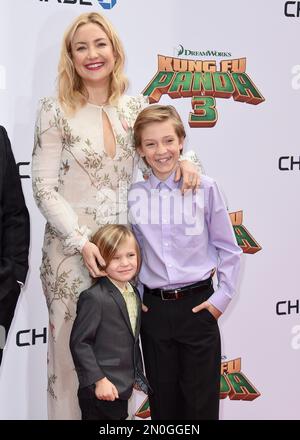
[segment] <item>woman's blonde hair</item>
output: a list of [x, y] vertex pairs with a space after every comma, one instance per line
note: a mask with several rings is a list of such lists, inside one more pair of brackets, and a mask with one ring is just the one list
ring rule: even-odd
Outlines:
[[174, 127], [175, 132], [179, 139], [184, 139], [186, 135], [185, 129], [182, 121], [177, 111], [174, 106], [168, 105], [163, 105], [156, 104], [150, 105], [142, 110], [138, 115], [133, 127], [134, 137], [134, 142], [135, 148], [139, 148], [141, 145], [142, 136], [142, 132], [149, 124], [156, 123], [164, 122], [170, 120]]
[[113, 27], [106, 18], [95, 12], [82, 14], [74, 20], [66, 31], [63, 38], [59, 63], [58, 68], [58, 97], [60, 103], [67, 112], [74, 112], [77, 108], [86, 104], [88, 100], [88, 93], [81, 78], [77, 73], [74, 66], [72, 58], [72, 49], [71, 45], [74, 35], [78, 28], [86, 24], [92, 23], [97, 25], [104, 31], [111, 43], [116, 60], [111, 77], [108, 102], [111, 104], [116, 104], [121, 95], [124, 93], [127, 87], [127, 80], [123, 72], [125, 59], [125, 55], [122, 44]]
[[122, 245], [127, 238], [133, 238], [135, 243], [135, 248], [137, 255], [137, 273], [139, 272], [141, 264], [141, 255], [139, 246], [135, 237], [133, 233], [127, 226], [123, 225], [110, 224], [102, 227], [92, 236], [91, 242], [95, 244], [98, 248], [106, 264], [106, 266], [100, 269], [104, 270], [110, 263], [117, 251], [120, 245]]

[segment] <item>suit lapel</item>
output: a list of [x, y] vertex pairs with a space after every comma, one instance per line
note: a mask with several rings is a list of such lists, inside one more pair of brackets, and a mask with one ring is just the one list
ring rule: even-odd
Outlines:
[[103, 278], [103, 282], [106, 286], [109, 292], [120, 309], [123, 317], [133, 337], [134, 337], [131, 326], [127, 309], [125, 301], [121, 293], [114, 284], [110, 282], [111, 281], [107, 278]]
[[135, 339], [136, 341], [139, 337], [139, 330], [137, 333], [136, 329], [140, 330], [141, 318], [141, 302], [140, 295], [138, 289], [134, 286], [132, 286], [136, 294], [137, 302], [137, 315], [136, 324], [135, 335]]

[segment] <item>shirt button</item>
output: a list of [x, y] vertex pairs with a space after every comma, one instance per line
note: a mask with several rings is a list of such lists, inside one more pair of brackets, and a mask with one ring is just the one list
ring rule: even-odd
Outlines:
[[168, 246], [168, 243], [166, 242], [163, 244], [166, 246]]
[[172, 264], [167, 264], [169, 265], [167, 266], [171, 268], [172, 266]]

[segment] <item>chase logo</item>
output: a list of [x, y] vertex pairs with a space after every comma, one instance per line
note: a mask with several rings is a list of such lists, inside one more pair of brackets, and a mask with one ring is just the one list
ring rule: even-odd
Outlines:
[[300, 17], [300, 1], [286, 1], [284, 5], [284, 15], [287, 17]]
[[118, 0], [98, 0], [99, 4], [105, 9], [111, 9], [116, 5], [117, 1]]

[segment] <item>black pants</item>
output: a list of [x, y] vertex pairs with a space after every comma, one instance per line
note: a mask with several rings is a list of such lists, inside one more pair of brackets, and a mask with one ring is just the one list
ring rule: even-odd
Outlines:
[[196, 313], [192, 313], [192, 308], [209, 298], [213, 291], [213, 287], [208, 287], [205, 291], [189, 295], [181, 299], [165, 301], [146, 292], [143, 299], [144, 304], [149, 308], [148, 312], [143, 312], [142, 317], [141, 337], [146, 373], [148, 379], [153, 390], [153, 395], [149, 396], [151, 415], [152, 420], [185, 420], [218, 419], [219, 415], [220, 372], [221, 365], [220, 336], [217, 321], [206, 309]]
[[[20, 292], [20, 285], [16, 281], [12, 280], [11, 285], [8, 283], [6, 295], [3, 296], [0, 300], [0, 324], [3, 328], [0, 330], [5, 332], [6, 337], [7, 337], [10, 326], [13, 319], [16, 306]], [[3, 351], [1, 346], [0, 351], [0, 366], [1, 364]], [[2, 336], [1, 341], [2, 343]]]
[[81, 409], [82, 415], [82, 420], [125, 420], [128, 416], [128, 400], [123, 400], [117, 399], [114, 401], [108, 401], [100, 400], [95, 397], [89, 398], [83, 397], [79, 397], [79, 404]]

